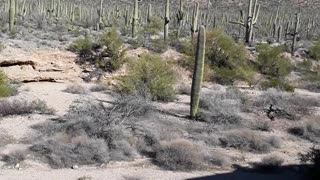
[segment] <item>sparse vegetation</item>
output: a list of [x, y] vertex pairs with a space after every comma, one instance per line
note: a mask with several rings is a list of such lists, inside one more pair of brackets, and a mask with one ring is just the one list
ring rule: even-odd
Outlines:
[[304, 122], [299, 126], [294, 127], [289, 129], [289, 133], [293, 134], [300, 137], [304, 138], [316, 143], [320, 143], [320, 122], [317, 120], [310, 120], [306, 122]]
[[229, 133], [225, 135], [225, 137], [220, 138], [221, 145], [224, 147], [232, 147], [241, 150], [258, 153], [267, 153], [271, 151], [272, 149], [281, 147], [280, 146], [281, 140], [278, 138], [273, 136], [269, 137], [266, 137], [261, 135], [256, 132], [248, 130], [238, 130]]
[[160, 56], [151, 54], [143, 54], [140, 59], [135, 59], [131, 61], [128, 65], [128, 72], [127, 76], [120, 78], [120, 82], [119, 91], [123, 93], [139, 93], [145, 96], [150, 95], [153, 100], [168, 101], [172, 100], [175, 96], [175, 92], [174, 85], [176, 81], [175, 75], [169, 64], [163, 61]]
[[23, 161], [26, 159], [26, 156], [24, 151], [15, 151], [11, 153], [6, 155], [3, 155], [1, 160], [5, 162], [7, 166], [14, 166]]
[[71, 84], [73, 85], [68, 85], [66, 89], [63, 91], [65, 92], [73, 94], [85, 94], [87, 93], [87, 89], [84, 87], [78, 84]]
[[102, 84], [98, 84], [90, 88], [90, 91], [93, 92], [100, 92], [105, 91], [109, 89], [107, 86], [107, 85]]
[[306, 153], [305, 154], [301, 153], [299, 154], [299, 158], [301, 162], [301, 163], [308, 164], [306, 163], [311, 163], [311, 165], [307, 171], [306, 174], [307, 178], [309, 178], [313, 180], [318, 179], [320, 178], [320, 151], [319, 147], [314, 146]]
[[22, 115], [23, 115], [35, 113], [44, 114], [50, 114], [54, 113], [54, 110], [48, 107], [44, 101], [39, 100], [29, 101], [23, 99], [17, 100], [19, 99], [14, 99], [10, 100], [0, 100], [0, 116]]
[[271, 156], [267, 156], [262, 159], [261, 162], [260, 162], [255, 165], [256, 167], [257, 168], [262, 171], [269, 172], [273, 171], [278, 170], [283, 163], [284, 163], [284, 159], [277, 155], [269, 155]]

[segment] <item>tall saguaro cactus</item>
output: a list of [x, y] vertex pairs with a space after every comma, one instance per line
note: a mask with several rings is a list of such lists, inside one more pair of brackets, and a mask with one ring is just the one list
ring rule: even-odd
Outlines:
[[100, 8], [96, 11], [98, 12], [99, 20], [98, 19], [99, 22], [97, 24], [97, 31], [99, 31], [100, 30], [103, 23], [102, 19], [103, 15], [103, 0], [100, 0]]
[[192, 85], [191, 94], [191, 99], [190, 116], [192, 119], [196, 118], [198, 111], [200, 98], [201, 86], [203, 78], [204, 69], [205, 53], [206, 34], [205, 27], [201, 25], [198, 35], [198, 39], [196, 53], [195, 65], [194, 69]]
[[164, 41], [167, 41], [169, 29], [170, 15], [170, 0], [166, 0], [165, 12], [164, 23]]
[[257, 22], [260, 11], [260, 4], [258, 4], [258, 0], [249, 0], [247, 15], [247, 16], [245, 21], [235, 22], [229, 22], [235, 24], [239, 24], [245, 27], [245, 42], [247, 43], [251, 43], [253, 36], [253, 32], [254, 26]]
[[138, 12], [139, 9], [138, 0], [135, 0], [134, 5], [133, 15], [132, 20], [132, 38], [135, 38], [136, 37], [137, 25], [139, 17], [137, 16], [139, 15]]
[[9, 31], [12, 32], [14, 31], [14, 27], [15, 17], [16, 11], [15, 13], [16, 8], [15, 4], [15, 0], [10, 0], [9, 16]]
[[293, 37], [291, 49], [291, 55], [294, 56], [295, 50], [297, 39], [298, 33], [300, 32], [298, 32], [300, 25], [300, 13], [296, 13], [295, 18], [295, 22], [294, 31], [292, 35], [293, 35]]

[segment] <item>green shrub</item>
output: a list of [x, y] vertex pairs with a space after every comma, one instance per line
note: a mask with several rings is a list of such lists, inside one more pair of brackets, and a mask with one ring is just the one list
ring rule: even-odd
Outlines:
[[78, 54], [79, 54], [80, 58], [88, 58], [92, 56], [93, 44], [92, 40], [88, 37], [84, 38], [86, 39], [79, 39], [74, 42], [73, 43], [69, 45], [68, 50], [69, 50]]
[[139, 60], [133, 60], [129, 62], [128, 67], [128, 75], [120, 78], [120, 82], [119, 89], [121, 92], [130, 93], [143, 92], [151, 95], [152, 100], [160, 100], [165, 101], [172, 100], [175, 95], [175, 91], [174, 86], [176, 79], [174, 73], [171, 68], [171, 66], [162, 61], [161, 57], [157, 55], [153, 54], [143, 54]]
[[150, 18], [150, 22], [144, 27], [144, 31], [153, 35], [157, 34], [162, 30], [163, 26], [163, 22], [161, 18], [156, 16], [154, 16]]
[[261, 84], [261, 88], [265, 90], [270, 88], [274, 88], [285, 91], [290, 92], [294, 92], [294, 87], [288, 83], [276, 78], [273, 78], [262, 82]]
[[103, 56], [106, 55], [108, 56], [106, 57], [110, 57], [110, 60], [106, 61], [105, 62], [102, 57], [100, 60], [98, 60], [99, 67], [102, 67], [106, 68], [111, 71], [119, 69], [125, 62], [126, 59], [124, 57], [126, 51], [123, 47], [123, 41], [122, 39], [119, 35], [115, 28], [114, 27], [111, 31], [107, 32], [100, 36], [99, 43], [101, 47], [105, 47], [103, 52]]
[[244, 44], [236, 44], [234, 40], [229, 36], [220, 30], [215, 30], [207, 32], [207, 45], [206, 56], [207, 60], [211, 67], [213, 67], [215, 73], [214, 74], [215, 79], [219, 82], [225, 84], [232, 84], [236, 80], [242, 80], [247, 82], [251, 84], [253, 79], [254, 73], [252, 69], [249, 65], [248, 59], [245, 48]]
[[320, 60], [320, 40], [318, 41], [314, 44], [315, 45], [311, 47], [310, 52], [310, 56], [315, 59], [318, 60]]
[[258, 69], [261, 73], [274, 78], [279, 78], [284, 77], [290, 74], [291, 70], [291, 64], [289, 60], [281, 56], [282, 51], [283, 51], [281, 47], [272, 47], [268, 45], [259, 45], [258, 48], [259, 55], [258, 56]]
[[6, 97], [10, 96], [14, 94], [14, 90], [13, 89], [9, 84], [5, 75], [1, 70], [0, 72], [0, 97]]

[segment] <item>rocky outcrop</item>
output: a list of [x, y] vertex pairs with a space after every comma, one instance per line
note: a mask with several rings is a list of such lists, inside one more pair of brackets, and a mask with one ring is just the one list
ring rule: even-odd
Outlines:
[[63, 81], [81, 81], [82, 70], [76, 63], [77, 55], [71, 52], [54, 49], [35, 49], [28, 52], [17, 48], [8, 47], [0, 53], [0, 69], [4, 71], [7, 75], [9, 79], [13, 81], [24, 82], [33, 82], [48, 81], [52, 82]]

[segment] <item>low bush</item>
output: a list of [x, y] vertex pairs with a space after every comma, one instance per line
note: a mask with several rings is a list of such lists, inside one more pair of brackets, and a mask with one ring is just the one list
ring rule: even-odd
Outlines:
[[87, 89], [84, 87], [80, 85], [76, 84], [71, 84], [73, 85], [68, 85], [66, 89], [63, 91], [65, 92], [73, 94], [85, 94], [87, 93]]
[[310, 56], [315, 59], [318, 60], [320, 60], [320, 40], [316, 41], [318, 42], [314, 42], [316, 43], [311, 47], [310, 52]]
[[159, 33], [162, 30], [163, 26], [163, 21], [160, 17], [154, 16], [153, 15], [150, 19], [150, 20], [144, 28], [144, 32], [150, 33], [151, 35], [155, 35]]
[[241, 107], [244, 103], [246, 98], [241, 92], [232, 88], [225, 91], [227, 92], [222, 92], [214, 91], [214, 93], [206, 94], [203, 95], [200, 100], [200, 118], [204, 120], [209, 123], [216, 125], [221, 125], [227, 128], [237, 127], [241, 126], [242, 122], [241, 123], [242, 118], [239, 115], [241, 111]]
[[261, 162], [258, 163], [254, 166], [257, 168], [262, 171], [267, 172], [275, 171], [275, 170], [279, 169], [284, 162], [284, 159], [279, 156], [275, 155], [269, 155], [271, 156], [267, 156], [262, 159]]
[[128, 65], [128, 70], [127, 75], [119, 79], [120, 84], [119, 85], [118, 90], [123, 93], [141, 93], [145, 95], [150, 94], [153, 100], [167, 101], [172, 100], [175, 96], [175, 91], [174, 86], [176, 81], [175, 74], [172, 69], [171, 66], [163, 61], [160, 56], [151, 54], [143, 54], [140, 59], [136, 60], [132, 60]]
[[136, 155], [135, 144], [135, 136], [136, 131], [144, 131], [140, 127], [136, 125], [140, 118], [148, 113], [152, 107], [147, 99], [135, 95], [131, 96], [115, 96], [116, 99], [111, 106], [107, 106], [102, 102], [90, 100], [91, 101], [75, 102], [70, 108], [68, 114], [62, 117], [60, 121], [41, 124], [32, 127], [41, 133], [44, 139], [33, 144], [31, 151], [37, 156], [54, 168], [59, 168], [70, 167], [75, 164], [80, 165], [92, 164], [108, 162], [110, 160], [130, 160]]
[[234, 131], [229, 133], [224, 137], [220, 138], [221, 145], [224, 147], [231, 147], [242, 150], [251, 152], [260, 153], [266, 153], [270, 152], [273, 148], [279, 148], [281, 142], [279, 138], [273, 136], [271, 137], [265, 137], [253, 131], [247, 130], [237, 130], [239, 131]]
[[68, 50], [69, 50], [76, 53], [81, 57], [79, 58], [87, 59], [92, 57], [93, 56], [93, 52], [94, 42], [90, 39], [92, 38], [87, 37], [83, 39], [79, 39], [74, 42], [73, 43], [69, 45]]
[[263, 81], [260, 85], [262, 89], [266, 90], [271, 88], [275, 88], [281, 90], [289, 92], [294, 92], [294, 90], [295, 88], [291, 85], [283, 80], [277, 79], [278, 78], [273, 78], [266, 81]]
[[320, 122], [317, 120], [312, 120], [302, 123], [302, 125], [294, 127], [289, 129], [289, 133], [311, 141], [316, 143], [320, 143]]
[[93, 86], [90, 88], [91, 93], [92, 92], [100, 92], [105, 91], [109, 89], [106, 85], [102, 84], [98, 84]]
[[11, 144], [15, 142], [15, 141], [14, 137], [10, 136], [6, 130], [1, 128], [0, 131], [0, 148], [1, 148], [9, 144]]
[[206, 162], [206, 158], [207, 154], [205, 153], [203, 148], [189, 141], [179, 139], [181, 140], [176, 140], [169, 142], [162, 142], [156, 147], [155, 148], [156, 155], [155, 160], [156, 164], [164, 168], [164, 169], [173, 170], [183, 171], [196, 170], [202, 169], [206, 166], [207, 166]]
[[54, 110], [48, 107], [44, 101], [38, 100], [33, 101], [21, 100], [13, 99], [15, 100], [0, 100], [0, 117], [3, 116], [18, 115], [22, 115], [35, 113], [46, 114], [53, 114], [54, 112]]

